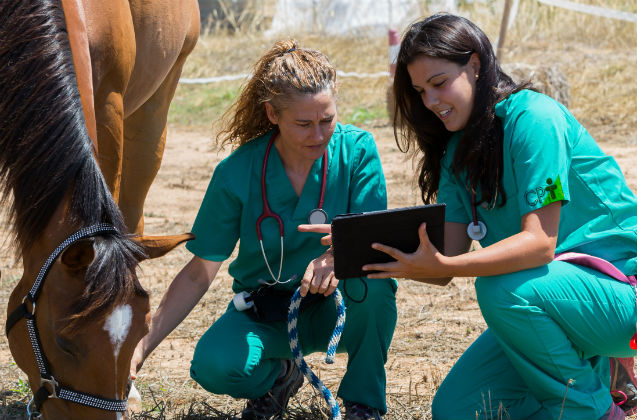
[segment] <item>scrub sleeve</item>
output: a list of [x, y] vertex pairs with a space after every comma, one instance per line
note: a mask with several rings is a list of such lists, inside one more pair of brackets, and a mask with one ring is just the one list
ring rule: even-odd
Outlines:
[[[271, 282], [256, 235], [255, 222], [262, 210], [261, 187], [261, 168], [269, 134], [243, 145], [217, 166], [193, 228], [198, 239], [189, 243], [188, 249], [201, 258], [220, 261], [230, 257], [238, 239], [240, 250], [228, 269], [234, 279], [233, 291], [254, 290], [260, 286], [259, 279]], [[225, 313], [210, 327], [197, 344], [191, 365], [191, 377], [210, 392], [230, 395], [236, 398], [256, 398], [265, 394], [272, 386], [280, 370], [280, 359], [291, 359], [285, 322], [259, 322], [247, 313], [237, 311], [231, 302]], [[373, 280], [349, 279], [339, 283], [347, 309], [347, 317], [338, 352], [348, 352], [348, 366], [338, 391], [338, 397], [386, 411], [385, 392], [386, 379], [384, 365], [396, 322], [395, 294], [397, 285], [394, 279]], [[328, 170], [324, 206], [330, 220], [336, 214], [384, 209], [386, 205], [385, 182], [375, 142], [370, 134], [355, 127], [338, 124], [328, 147]], [[297, 232], [296, 226], [307, 222], [307, 215], [317, 205], [322, 179], [322, 159], [316, 160], [300, 196], [296, 195], [283, 168], [275, 148], [271, 148], [266, 177], [267, 198], [270, 206], [284, 221], [284, 256], [281, 280], [294, 279], [289, 283], [277, 285], [277, 289], [296, 290], [308, 264], [327, 249], [319, 243], [322, 235]], [[330, 336], [336, 321], [335, 305], [332, 299], [326, 299], [311, 306], [300, 314], [298, 328], [302, 351], [306, 354], [326, 351]], [[265, 251], [273, 271], [278, 272], [280, 249], [278, 226], [269, 219], [262, 226]], [[365, 293], [367, 286], [367, 296], [363, 302], [356, 303]]]
[[[433, 418], [446, 420], [480, 418], [550, 419], [598, 419], [606, 412], [612, 401], [609, 391], [610, 373], [608, 357], [632, 357], [636, 353], [627, 346], [636, 324], [635, 295], [632, 287], [591, 269], [559, 261], [554, 261], [544, 266], [512, 273], [475, 279], [477, 299], [488, 328], [458, 360], [437, 392], [432, 405]], [[634, 274], [637, 257], [637, 200], [628, 187], [616, 163], [602, 152], [587, 132], [564, 107], [546, 96], [530, 91], [520, 91], [496, 106], [496, 116], [502, 120], [504, 130], [503, 149], [504, 153], [503, 184], [507, 198], [506, 205], [489, 210], [478, 205], [478, 217], [487, 224], [488, 232], [480, 245], [487, 246], [519, 232], [521, 216], [558, 200], [562, 205], [556, 253], [572, 250], [606, 258], [626, 274]], [[448, 152], [443, 159], [438, 201], [447, 203], [449, 216], [447, 221], [467, 223], [471, 220], [470, 194], [465, 187], [450, 171], [452, 157], [460, 135], [450, 139]], [[615, 185], [615, 192], [606, 190], [610, 184]]]

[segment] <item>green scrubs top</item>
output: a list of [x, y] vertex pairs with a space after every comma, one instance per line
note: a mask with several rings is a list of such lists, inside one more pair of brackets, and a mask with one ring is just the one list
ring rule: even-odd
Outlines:
[[[230, 257], [239, 239], [238, 256], [231, 262], [228, 272], [234, 279], [233, 289], [235, 293], [260, 287], [260, 281], [274, 282], [266, 266], [257, 235], [256, 223], [263, 210], [261, 186], [262, 168], [266, 147], [273, 131], [240, 146], [216, 167], [192, 229], [197, 238], [187, 244], [187, 249], [200, 258], [215, 261], [222, 261]], [[328, 224], [336, 214], [387, 209], [385, 180], [375, 142], [371, 134], [354, 126], [337, 124], [328, 146], [327, 173], [323, 209], [328, 215]], [[323, 158], [316, 160], [310, 171], [301, 195], [297, 196], [284, 169], [276, 148], [271, 147], [265, 178], [267, 198], [271, 210], [280, 216], [284, 225], [284, 244], [281, 282], [294, 278], [290, 282], [277, 285], [277, 289], [296, 290], [310, 261], [321, 255], [327, 248], [319, 243], [323, 234], [297, 232], [297, 225], [308, 223], [308, 214], [318, 206], [321, 191]], [[273, 274], [278, 275], [281, 254], [279, 228], [274, 218], [266, 218], [261, 225], [264, 249]]]
[[[503, 172], [502, 181], [507, 200], [505, 205], [489, 209], [482, 205], [477, 205], [477, 218], [487, 225], [487, 235], [480, 243], [487, 246], [520, 232], [522, 215], [557, 201], [562, 203], [556, 253], [570, 251], [594, 255], [612, 262], [627, 275], [637, 273], [637, 199], [629, 188], [621, 171], [615, 160], [603, 152], [585, 129], [563, 105], [545, 95], [529, 90], [523, 90], [496, 104], [495, 115], [501, 120], [504, 131], [503, 146]], [[465, 175], [459, 181], [451, 170], [453, 155], [462, 134], [458, 131], [449, 140], [446, 153], [441, 162], [441, 176], [437, 201], [446, 204], [446, 218], [448, 222], [471, 223], [471, 192], [466, 188]]]

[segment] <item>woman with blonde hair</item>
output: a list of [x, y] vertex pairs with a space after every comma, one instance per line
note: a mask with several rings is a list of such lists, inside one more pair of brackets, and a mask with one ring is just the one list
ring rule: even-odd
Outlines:
[[299, 48], [293, 40], [278, 43], [256, 62], [253, 75], [226, 116], [216, 142], [236, 149], [216, 167], [193, 227], [196, 238], [186, 246], [194, 255], [169, 286], [153, 318], [150, 332], [138, 345], [132, 368], [134, 374], [149, 354], [188, 314], [208, 289], [224, 260], [230, 257], [239, 240], [238, 254], [229, 267], [235, 296], [224, 315], [214, 322], [197, 344], [190, 369], [191, 377], [210, 392], [248, 399], [242, 419], [267, 419], [282, 415], [290, 398], [302, 386], [303, 376], [291, 359], [285, 317], [292, 292], [300, 286], [304, 302], [298, 323], [300, 346], [304, 354], [325, 350], [337, 316], [333, 301], [326, 298], [338, 287], [343, 294], [347, 310], [347, 318], [338, 351], [348, 353], [348, 364], [338, 392], [346, 408], [346, 419], [379, 419], [386, 410], [384, 365], [396, 322], [395, 279], [383, 279], [370, 282], [360, 279], [339, 282], [334, 276], [331, 249], [321, 244], [319, 234], [298, 232], [298, 226], [307, 223], [328, 223], [336, 214], [386, 209], [386, 187], [379, 156], [371, 134], [353, 126], [337, 124], [336, 72], [324, 54], [314, 50]]

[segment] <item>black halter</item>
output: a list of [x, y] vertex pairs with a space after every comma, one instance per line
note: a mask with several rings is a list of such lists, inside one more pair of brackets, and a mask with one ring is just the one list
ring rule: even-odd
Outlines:
[[[41, 291], [44, 280], [54, 262], [68, 246], [79, 240], [105, 233], [119, 233], [113, 225], [102, 223], [80, 229], [58, 245], [42, 266], [36, 278], [32, 287], [21, 303], [7, 318], [6, 331], [7, 336], [12, 327], [22, 318], [26, 319], [29, 336], [41, 377], [40, 388], [34, 395], [27, 408], [30, 419], [40, 417], [39, 411], [43, 403], [49, 398], [57, 398], [91, 407], [109, 411], [121, 412], [126, 410], [127, 400], [110, 399], [80, 392], [61, 386], [51, 374], [48, 361], [43, 353], [35, 318], [36, 301]], [[27, 299], [31, 305], [31, 310], [29, 311], [26, 304]]]

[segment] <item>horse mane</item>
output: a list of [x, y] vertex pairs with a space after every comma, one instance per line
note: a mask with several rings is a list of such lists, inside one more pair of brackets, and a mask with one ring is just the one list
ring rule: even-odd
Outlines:
[[85, 293], [75, 307], [77, 318], [103, 313], [112, 305], [121, 302], [133, 293], [145, 294], [136, 278], [135, 269], [143, 254], [139, 246], [129, 237], [121, 214], [105, 182], [94, 156], [94, 145], [87, 132], [68, 39], [64, 14], [59, 0], [14, 0], [0, 2], [0, 201], [12, 228], [11, 234], [20, 256], [30, 249], [45, 230], [55, 212], [72, 187], [65, 221], [74, 226], [86, 226], [98, 223], [109, 223], [115, 226], [121, 234], [108, 234], [94, 239], [95, 259], [87, 270]]

